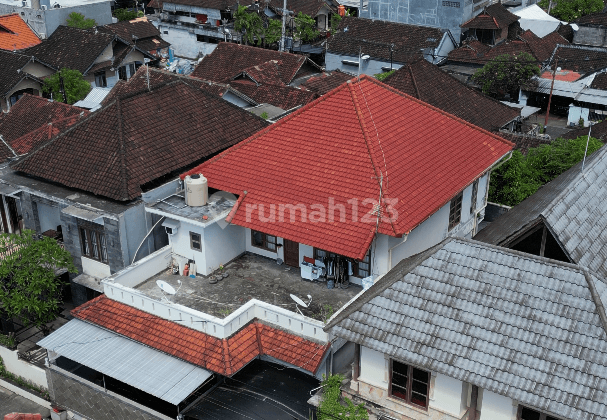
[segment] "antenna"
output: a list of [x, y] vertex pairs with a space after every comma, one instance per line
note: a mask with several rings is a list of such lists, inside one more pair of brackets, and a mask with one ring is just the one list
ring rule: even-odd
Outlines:
[[300, 309], [299, 310], [299, 305], [303, 306], [304, 308], [308, 308], [312, 300], [312, 296], [308, 294], [307, 296], [309, 300], [307, 304], [301, 299], [297, 296], [293, 294], [290, 294], [291, 300], [295, 301], [297, 310], [302, 316], [304, 316]]
[[167, 294], [172, 296], [176, 294], [182, 286], [182, 284], [181, 280], [177, 280], [180, 286], [177, 290], [167, 282], [163, 280], [157, 280], [156, 283], [159, 288], [160, 288], [164, 298], [168, 303], [172, 303], [168, 297], [167, 298]]

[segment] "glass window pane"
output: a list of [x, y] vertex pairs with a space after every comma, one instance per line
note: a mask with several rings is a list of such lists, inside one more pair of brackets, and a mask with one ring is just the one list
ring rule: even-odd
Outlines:
[[101, 254], [101, 261], [107, 263], [108, 261], [107, 248], [106, 243], [106, 239], [104, 235], [102, 234], [100, 234]]
[[99, 257], [98, 240], [97, 232], [93, 231], [90, 231], [89, 234], [90, 236], [92, 249], [91, 250], [91, 257], [95, 259], [100, 259]]
[[413, 379], [427, 384], [428, 382], [428, 372], [425, 371], [420, 369], [414, 368], [413, 369]]
[[530, 408], [523, 407], [521, 415], [521, 419], [524, 420], [540, 420], [540, 413], [534, 410], [528, 409]]
[[90, 252], [88, 238], [87, 231], [82, 228], [80, 229], [81, 233], [82, 253], [86, 256], [90, 256]]
[[200, 242], [200, 235], [195, 233], [191, 233], [191, 237], [193, 241]]
[[261, 247], [263, 246], [263, 235], [261, 232], [257, 231], [252, 231], [252, 239], [253, 245]]
[[408, 365], [395, 361], [394, 360], [392, 366], [393, 372], [401, 373], [399, 374], [406, 376], [408, 375]]
[[427, 395], [427, 384], [415, 380], [413, 381], [412, 382], [412, 391], [418, 393], [422, 395]]
[[269, 243], [268, 241], [267, 246], [268, 249], [273, 251], [276, 250], [276, 244], [272, 243]]
[[404, 389], [406, 389], [407, 383], [407, 377], [406, 375], [402, 375], [396, 372], [393, 372], [392, 377], [392, 382], [393, 386], [396, 385]]
[[422, 407], [426, 407], [426, 397], [415, 393], [412, 393], [411, 398], [411, 403]]
[[406, 388], [402, 388], [393, 384], [392, 387], [392, 395], [399, 398], [406, 400], [407, 398]]

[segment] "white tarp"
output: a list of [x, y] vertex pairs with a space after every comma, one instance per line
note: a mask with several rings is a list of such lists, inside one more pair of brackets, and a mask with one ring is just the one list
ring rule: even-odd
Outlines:
[[557, 19], [544, 12], [540, 7], [535, 4], [512, 13], [520, 17], [519, 23], [520, 23], [522, 29], [526, 30], [530, 30], [536, 35], [541, 38], [556, 30], [561, 22]]

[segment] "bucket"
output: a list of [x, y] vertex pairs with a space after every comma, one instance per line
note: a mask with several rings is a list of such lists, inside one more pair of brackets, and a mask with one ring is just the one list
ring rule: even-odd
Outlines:
[[327, 283], [327, 288], [329, 289], [333, 289], [334, 287], [334, 280], [328, 280]]

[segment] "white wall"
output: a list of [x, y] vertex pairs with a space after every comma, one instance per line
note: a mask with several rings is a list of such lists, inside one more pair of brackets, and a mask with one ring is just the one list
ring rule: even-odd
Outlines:
[[0, 346], [0, 356], [3, 360], [5, 366], [8, 371], [25, 379], [43, 388], [48, 389], [48, 385], [45, 370], [19, 359], [18, 360], [17, 351], [12, 351], [4, 347]]
[[517, 407], [510, 398], [485, 390], [483, 393], [482, 406], [480, 420], [514, 420], [516, 416]]
[[107, 277], [111, 275], [110, 266], [95, 260], [82, 256], [81, 258], [82, 268], [83, 274], [89, 275], [97, 278], [102, 279]]
[[[246, 228], [245, 237], [245, 247], [246, 251], [263, 256], [274, 259], [281, 258], [284, 262], [284, 247], [277, 247], [277, 252], [274, 252], [253, 246], [251, 239], [251, 229]], [[283, 244], [283, 239], [278, 237], [277, 238], [277, 244]]]
[[201, 244], [203, 244], [203, 230], [201, 227], [181, 221], [176, 233], [169, 236], [169, 246], [172, 246], [174, 252], [189, 259], [193, 259], [196, 264], [197, 272], [207, 275], [203, 271], [207, 266], [204, 252], [192, 249], [190, 243], [190, 232], [199, 233], [201, 236]]
[[52, 206], [37, 202], [35, 202], [36, 207], [40, 224], [41, 232], [44, 232], [50, 229], [56, 230], [57, 226], [61, 225], [60, 214], [60, 208]]
[[433, 397], [430, 402], [431, 407], [452, 415], [456, 417], [460, 415], [462, 402], [462, 393], [463, 385], [461, 381], [438, 373], [434, 379], [434, 387], [432, 391]]
[[162, 39], [170, 43], [175, 55], [181, 57], [192, 59], [196, 59], [209, 54], [217, 47], [217, 44], [197, 41], [196, 34], [185, 28], [181, 28], [161, 22], [159, 25]]
[[114, 276], [115, 281], [120, 284], [127, 287], [135, 287], [160, 272], [167, 269], [170, 258], [172, 247], [168, 245], [145, 257], [131, 265], [116, 273]]
[[385, 358], [383, 353], [361, 346], [360, 357], [361, 358], [359, 380], [384, 389], [388, 389], [388, 366], [387, 368], [388, 359]]
[[218, 223], [214, 223], [204, 229], [204, 251], [206, 265], [203, 267], [197, 266], [197, 271], [205, 274], [209, 274], [221, 264], [225, 264], [240, 255], [245, 251], [245, 228], [232, 224], [227, 225], [223, 229]]

